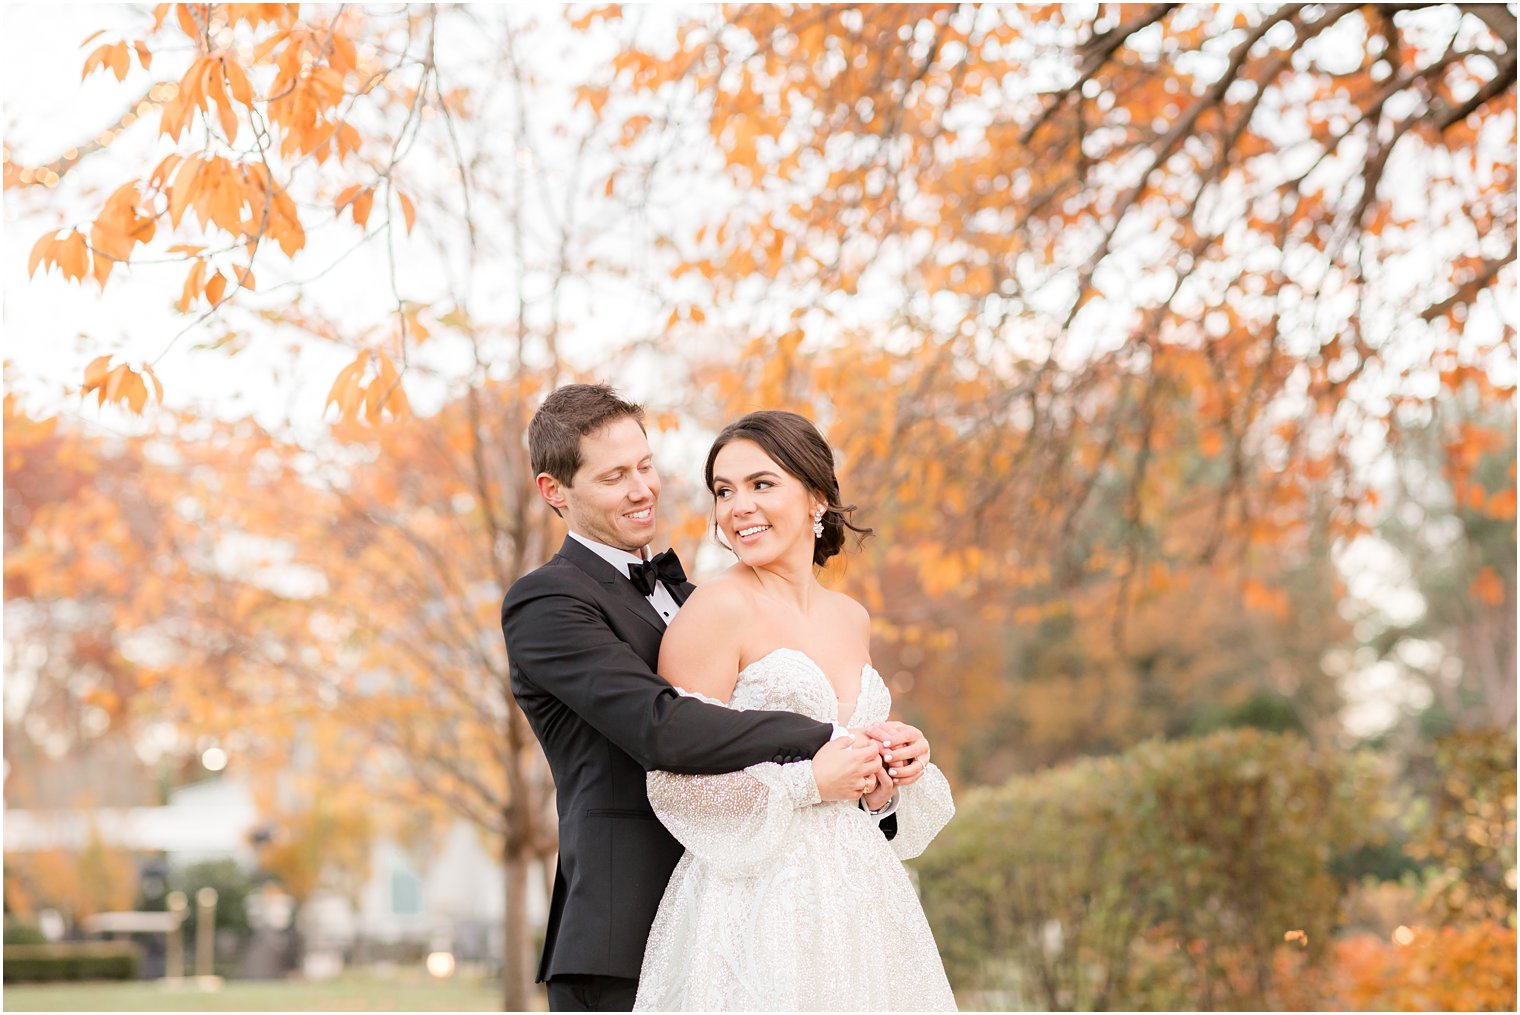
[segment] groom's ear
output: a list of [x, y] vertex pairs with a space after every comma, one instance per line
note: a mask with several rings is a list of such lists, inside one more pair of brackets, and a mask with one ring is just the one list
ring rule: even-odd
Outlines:
[[536, 482], [541, 498], [547, 503], [557, 516], [562, 517], [562, 510], [567, 506], [560, 481], [547, 472], [537, 474]]

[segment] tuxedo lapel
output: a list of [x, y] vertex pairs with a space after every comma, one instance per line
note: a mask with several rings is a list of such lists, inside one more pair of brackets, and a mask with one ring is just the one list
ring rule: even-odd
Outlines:
[[559, 554], [602, 584], [612, 598], [622, 606], [638, 616], [661, 634], [666, 630], [665, 622], [646, 597], [640, 594], [625, 574], [620, 574], [614, 566], [572, 537], [567, 536]]

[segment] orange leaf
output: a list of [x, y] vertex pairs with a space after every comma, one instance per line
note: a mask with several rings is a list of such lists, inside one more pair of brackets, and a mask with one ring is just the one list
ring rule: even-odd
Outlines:
[[195, 5], [181, 3], [169, 5], [176, 13], [178, 23], [182, 31], [191, 38], [196, 38], [200, 36], [203, 26], [200, 22], [206, 15], [208, 8], [203, 5], [201, 10], [197, 11], [192, 9]]
[[244, 70], [238, 62], [230, 57], [224, 57], [224, 66], [228, 84], [233, 98], [246, 106], [252, 106], [254, 101], [254, 93], [250, 82]]
[[405, 221], [407, 231], [409, 235], [414, 225], [415, 219], [415, 208], [413, 202], [405, 193], [398, 190], [397, 193]]
[[120, 364], [110, 371], [105, 378], [105, 382], [98, 392], [98, 404], [103, 405], [108, 401], [116, 401], [121, 397], [123, 385], [130, 371], [126, 364]]
[[163, 386], [150, 366], [144, 365], [143, 372], [152, 383], [155, 390], [155, 395], [158, 402], [162, 403], [163, 397]]
[[341, 417], [346, 418], [351, 416], [354, 402], [359, 393], [359, 382], [368, 364], [371, 354], [368, 350], [361, 350], [353, 361], [340, 372], [331, 387], [323, 410], [329, 405], [337, 405]]
[[273, 192], [274, 215], [271, 220], [270, 231], [283, 252], [288, 256], [292, 256], [305, 245], [304, 230], [300, 223], [296, 206], [284, 190]]
[[197, 57], [180, 81], [178, 97], [189, 106], [204, 108], [205, 102], [205, 81], [211, 61], [209, 57]]
[[123, 382], [123, 396], [132, 412], [140, 414], [145, 406], [147, 398], [147, 388], [141, 376], [128, 369]]
[[[191, 107], [182, 91], [164, 105], [161, 113], [159, 130], [162, 135], [178, 140], [188, 124]], [[178, 159], [179, 155], [168, 157]]]
[[180, 299], [176, 303], [177, 309], [181, 312], [187, 312], [191, 304], [202, 291], [204, 274], [207, 266], [204, 260], [197, 259], [187, 276]]
[[335, 134], [335, 141], [340, 160], [359, 149], [361, 142], [361, 136], [355, 128], [346, 123], [338, 124]]
[[213, 306], [220, 303], [225, 292], [227, 279], [218, 271], [205, 286], [205, 294], [208, 301]]
[[206, 164], [199, 160], [193, 160], [184, 164], [176, 174], [170, 189], [169, 212], [172, 225], [178, 226], [185, 211], [190, 205], [198, 189], [198, 178]]
[[85, 384], [85, 393], [101, 384], [106, 376], [111, 356], [106, 354], [93, 359], [86, 367], [84, 376]]
[[175, 154], [170, 154], [161, 161], [149, 177], [150, 186], [162, 190], [169, 177], [182, 160], [182, 156]]
[[112, 48], [112, 44], [103, 44], [91, 52], [84, 62], [81, 74], [81, 80], [85, 79], [96, 69], [105, 68], [106, 60]]
[[118, 259], [108, 254], [97, 252], [92, 260], [92, 274], [99, 286], [103, 289]]
[[119, 82], [124, 81], [130, 69], [128, 44], [122, 42], [112, 47], [109, 57], [111, 67]]
[[335, 212], [341, 212], [358, 194], [362, 190], [362, 185], [356, 184], [348, 187], [341, 191], [335, 200]]
[[90, 243], [98, 261], [105, 260], [124, 260], [131, 254], [132, 242], [119, 227], [120, 220], [113, 222], [104, 216], [95, 222], [91, 230]]
[[381, 392], [382, 384], [378, 378], [370, 382], [363, 390], [361, 404], [363, 408], [366, 421], [373, 424], [379, 420], [380, 414], [379, 396]]
[[66, 279], [75, 280], [83, 278], [89, 268], [89, 251], [84, 235], [75, 229], [63, 240], [58, 262]]
[[289, 31], [277, 33], [257, 44], [253, 53], [254, 63], [261, 63], [283, 42], [291, 36]]
[[216, 103], [219, 123], [229, 142], [235, 140], [238, 129], [238, 121], [226, 88], [226, 76], [222, 64], [218, 62], [210, 66], [207, 77], [210, 84], [208, 91], [208, 98]]
[[1501, 605], [1505, 598], [1505, 587], [1503, 581], [1493, 567], [1485, 565], [1475, 579], [1469, 584], [1469, 594], [1473, 599], [1491, 606]]
[[340, 32], [334, 32], [329, 36], [331, 43], [331, 52], [329, 58], [329, 64], [336, 70], [344, 74], [357, 70], [357, 51], [351, 38]]
[[1484, 513], [1490, 517], [1501, 520], [1514, 520], [1516, 516], [1517, 498], [1517, 490], [1512, 487], [1508, 489], [1495, 492], [1488, 497]]
[[352, 210], [354, 220], [360, 227], [365, 227], [372, 208], [374, 195], [373, 189], [367, 189], [354, 199]]
[[46, 261], [56, 261], [56, 255], [52, 252], [57, 243], [55, 232], [49, 232], [39, 238], [32, 249], [29, 260], [28, 277], [34, 275], [38, 267]]

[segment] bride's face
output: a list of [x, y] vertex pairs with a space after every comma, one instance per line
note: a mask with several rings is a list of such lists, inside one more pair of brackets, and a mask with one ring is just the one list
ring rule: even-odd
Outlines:
[[756, 568], [792, 557], [810, 565], [813, 554], [812, 512], [819, 503], [800, 479], [789, 474], [755, 442], [738, 438], [721, 448], [714, 462], [713, 481], [716, 521], [725, 540], [743, 563]]

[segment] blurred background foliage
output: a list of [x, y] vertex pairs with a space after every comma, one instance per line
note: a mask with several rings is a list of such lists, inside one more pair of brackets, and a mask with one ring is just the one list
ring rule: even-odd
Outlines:
[[[1240, 728], [1174, 742], [1149, 741], [1113, 757], [1079, 761], [962, 795], [956, 822], [915, 866], [957, 996], [980, 1007], [1059, 1010], [1358, 1010], [1406, 1006], [1496, 1010], [1514, 993], [1514, 736], [1456, 734], [1434, 744], [1433, 782], [1408, 810], [1390, 804], [1393, 770], [1383, 753], [1314, 748], [1301, 735]], [[1412, 866], [1395, 880], [1346, 859], [1399, 837]]]

